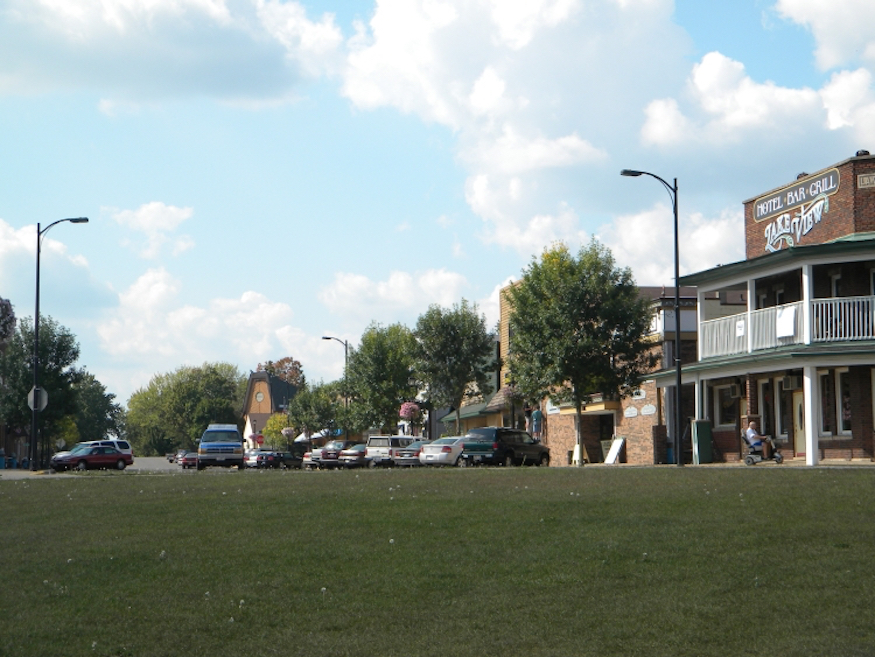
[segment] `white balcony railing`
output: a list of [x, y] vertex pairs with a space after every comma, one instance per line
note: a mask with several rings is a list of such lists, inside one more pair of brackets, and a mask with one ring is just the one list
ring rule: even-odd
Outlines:
[[[701, 322], [699, 327], [700, 353], [702, 359], [714, 357], [735, 355], [804, 342], [804, 308], [802, 301]], [[811, 342], [868, 340], [875, 339], [875, 296], [819, 299], [811, 300]]]

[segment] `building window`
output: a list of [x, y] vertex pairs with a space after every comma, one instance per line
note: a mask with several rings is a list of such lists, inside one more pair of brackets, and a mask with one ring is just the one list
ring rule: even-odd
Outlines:
[[820, 436], [832, 436], [833, 432], [832, 427], [832, 423], [835, 416], [835, 399], [832, 378], [829, 372], [818, 372], [818, 378], [821, 404], [820, 409]]
[[783, 305], [785, 302], [785, 296], [784, 289], [780, 288], [775, 291], [776, 305]]
[[715, 428], [725, 429], [737, 427], [738, 419], [738, 399], [731, 396], [731, 386], [728, 385], [714, 387], [714, 412]]
[[774, 420], [774, 407], [773, 382], [769, 379], [764, 379], [759, 381], [759, 409], [761, 418], [760, 427], [760, 432], [764, 435], [777, 436]]
[[776, 434], [786, 441], [789, 437], [788, 427], [792, 425], [791, 409], [791, 405], [786, 402], [786, 394], [783, 386], [783, 382], [780, 377], [775, 383], [777, 392], [776, 399], [777, 403], [776, 424]]
[[852, 413], [850, 395], [850, 375], [847, 369], [836, 370], [836, 388], [838, 392], [837, 399], [838, 403], [837, 410], [837, 426], [841, 434], [851, 434], [851, 421]]

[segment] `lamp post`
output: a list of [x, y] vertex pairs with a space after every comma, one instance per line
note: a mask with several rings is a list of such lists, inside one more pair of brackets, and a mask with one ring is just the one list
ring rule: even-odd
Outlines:
[[54, 226], [62, 222], [79, 223], [88, 223], [89, 219], [84, 217], [68, 218], [55, 221], [43, 229], [37, 224], [36, 274], [34, 332], [33, 373], [34, 380], [31, 437], [30, 452], [29, 457], [31, 470], [36, 470], [38, 413], [40, 412], [40, 400], [42, 396], [39, 386], [39, 340], [40, 294], [40, 258], [42, 237]]
[[347, 412], [347, 416], [344, 421], [346, 439], [349, 440], [349, 431], [348, 427], [349, 423], [348, 411], [349, 405], [349, 398], [347, 386], [348, 384], [347, 376], [348, 368], [348, 341], [332, 336], [322, 336], [322, 340], [335, 340], [344, 346], [345, 359], [344, 372], [344, 390], [345, 408]]
[[664, 186], [672, 199], [674, 226], [674, 260], [675, 294], [674, 304], [675, 324], [674, 358], [676, 373], [675, 418], [675, 426], [674, 447], [677, 466], [683, 466], [682, 445], [683, 417], [682, 412], [682, 378], [681, 345], [680, 290], [679, 278], [678, 191], [677, 177], [673, 179], [674, 184], [670, 185], [666, 180], [650, 172], [634, 170], [622, 169], [621, 176], [636, 177], [644, 175], [654, 178]]

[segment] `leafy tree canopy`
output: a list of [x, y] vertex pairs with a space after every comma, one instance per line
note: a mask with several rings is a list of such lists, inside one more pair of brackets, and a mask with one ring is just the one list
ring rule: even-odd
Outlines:
[[415, 341], [410, 330], [401, 324], [395, 324], [385, 327], [372, 323], [363, 334], [359, 348], [350, 352], [347, 373], [349, 393], [352, 401], [350, 408], [352, 425], [357, 429], [379, 428], [383, 432], [393, 433], [397, 426], [399, 408], [402, 403], [415, 397], [417, 390], [411, 378], [413, 373], [413, 355]]
[[460, 426], [460, 406], [465, 399], [489, 394], [494, 389], [490, 378], [499, 365], [494, 359], [495, 347], [494, 339], [487, 330], [485, 316], [479, 314], [476, 304], [470, 304], [465, 299], [448, 310], [434, 304], [418, 319], [414, 334], [414, 371], [427, 390], [428, 400], [433, 407], [448, 406], [456, 408], [457, 426]]
[[107, 392], [106, 387], [95, 378], [93, 374], [83, 371], [81, 378], [74, 385], [78, 406], [75, 421], [80, 440], [97, 440], [109, 436], [121, 436], [124, 431], [124, 412], [120, 405], [114, 401], [117, 396]]
[[129, 400], [126, 423], [128, 439], [144, 454], [166, 453], [176, 448], [193, 448], [209, 423], [239, 424], [247, 379], [233, 365], [225, 363], [206, 363], [201, 366], [183, 366], [173, 372], [154, 376], [147, 387], [136, 391]]
[[[41, 316], [39, 353], [40, 387], [47, 391], [49, 398], [48, 406], [39, 415], [43, 435], [51, 435], [67, 416], [75, 415], [77, 411], [77, 399], [74, 387], [82, 378], [82, 371], [75, 367], [79, 354], [79, 346], [73, 334], [49, 316]], [[27, 403], [27, 396], [33, 385], [33, 352], [34, 338], [33, 323], [30, 318], [23, 318], [17, 325], [0, 356], [0, 420], [13, 428], [25, 429], [31, 426], [32, 412]]]
[[309, 436], [323, 431], [328, 435], [333, 435], [342, 425], [344, 414], [342, 387], [342, 382], [334, 382], [326, 384], [321, 382], [314, 386], [308, 386], [298, 392], [289, 404], [289, 425], [298, 433], [304, 433]]
[[304, 386], [306, 382], [301, 363], [290, 356], [288, 356], [276, 361], [268, 361], [258, 364], [257, 371], [266, 371], [271, 375], [279, 378], [295, 386], [300, 389]]
[[509, 366], [516, 383], [528, 397], [542, 397], [549, 393], [556, 401], [572, 401], [579, 413], [582, 405], [596, 392], [612, 398], [621, 398], [637, 387], [643, 375], [652, 369], [658, 361], [646, 339], [650, 329], [652, 314], [649, 300], [640, 296], [630, 269], [617, 267], [609, 249], [592, 239], [575, 257], [564, 244], [546, 249], [539, 260], [533, 259], [519, 282], [506, 292], [511, 305]]

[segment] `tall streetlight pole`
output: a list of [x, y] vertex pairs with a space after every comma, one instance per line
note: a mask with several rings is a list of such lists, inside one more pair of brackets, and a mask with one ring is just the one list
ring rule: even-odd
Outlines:
[[674, 224], [674, 260], [675, 294], [674, 304], [675, 324], [674, 358], [676, 373], [675, 419], [674, 449], [677, 466], [683, 466], [682, 443], [683, 422], [682, 407], [682, 375], [681, 352], [681, 326], [680, 303], [679, 262], [678, 182], [676, 177], [673, 185], [651, 172], [624, 169], [620, 172], [622, 176], [636, 177], [644, 175], [649, 176], [659, 181], [668, 192], [672, 200]]
[[348, 382], [347, 378], [348, 368], [348, 341], [332, 336], [322, 336], [322, 340], [335, 340], [344, 346], [345, 359], [344, 374], [344, 388], [345, 408], [347, 412], [347, 416], [344, 422], [346, 439], [349, 440], [349, 431], [348, 427], [349, 423], [348, 411], [349, 407]]
[[38, 416], [42, 394], [39, 387], [39, 333], [40, 311], [40, 258], [42, 237], [54, 226], [62, 222], [79, 223], [88, 223], [89, 219], [84, 217], [68, 218], [55, 221], [43, 229], [37, 224], [36, 275], [35, 311], [34, 322], [34, 341], [33, 364], [34, 383], [30, 453], [29, 457], [31, 470], [37, 470], [37, 438]]

